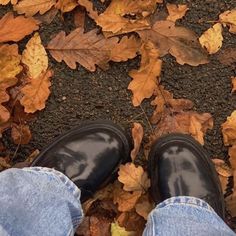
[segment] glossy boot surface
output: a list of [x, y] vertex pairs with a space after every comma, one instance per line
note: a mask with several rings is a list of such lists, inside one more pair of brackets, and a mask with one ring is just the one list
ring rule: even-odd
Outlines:
[[113, 180], [120, 164], [128, 161], [130, 152], [130, 142], [123, 130], [118, 126], [109, 121], [101, 121], [97, 122], [90, 122], [72, 130], [57, 138], [56, 140], [43, 150], [31, 165], [32, 166], [39, 166], [53, 168], [61, 172], [71, 179], [81, 190], [81, 202], [85, 201], [87, 198], [92, 196], [95, 191], [104, 186], [109, 182]]
[[224, 200], [218, 176], [211, 160], [209, 156], [201, 145], [190, 136], [179, 134], [170, 134], [158, 140], [152, 147], [149, 157], [149, 173], [151, 180], [151, 193], [154, 200], [157, 203], [171, 197], [180, 196], [193, 196], [204, 200], [224, 219]]

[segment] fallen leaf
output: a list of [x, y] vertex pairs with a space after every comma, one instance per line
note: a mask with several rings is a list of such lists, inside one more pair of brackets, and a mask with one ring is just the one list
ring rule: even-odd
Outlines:
[[84, 7], [88, 13], [88, 14], [92, 19], [96, 20], [98, 18], [98, 14], [96, 10], [94, 10], [93, 3], [91, 1], [87, 0], [77, 0], [77, 1], [79, 4], [80, 5]]
[[29, 0], [21, 0], [20, 2], [13, 7], [14, 11], [17, 11], [18, 14], [24, 14], [27, 16], [32, 16], [39, 12], [41, 15], [45, 13], [49, 10], [56, 4], [56, 0], [33, 0], [35, 1]]
[[123, 227], [120, 227], [118, 223], [116, 222], [114, 223], [112, 223], [111, 226], [111, 235], [114, 236], [131, 236], [135, 235], [135, 232], [125, 231], [127, 230]]
[[227, 177], [222, 177], [224, 176], [219, 175], [219, 178], [222, 190], [223, 194], [226, 194], [227, 192], [227, 191], [229, 180]]
[[215, 166], [217, 172], [220, 176], [228, 178], [229, 177], [233, 175], [232, 169], [225, 163], [226, 162], [220, 159], [212, 159], [213, 162]]
[[158, 77], [160, 76], [161, 70], [162, 62], [159, 58], [159, 54], [158, 51], [152, 43], [148, 41], [148, 42], [144, 43], [141, 48], [140, 51], [142, 56], [140, 68], [137, 70], [132, 70], [129, 72], [129, 76], [133, 78], [128, 87], [128, 89], [132, 91], [133, 95], [132, 102], [134, 106], [139, 106], [143, 100], [143, 99], [151, 97], [158, 84]]
[[146, 220], [147, 220], [149, 213], [155, 208], [155, 204], [149, 200], [149, 196], [147, 195], [143, 195], [139, 200], [137, 204], [135, 206], [136, 212]]
[[90, 218], [90, 232], [91, 236], [110, 236], [110, 223], [107, 219], [103, 218], [100, 218], [92, 216]]
[[56, 37], [52, 39], [49, 43], [47, 47], [49, 49], [50, 53], [55, 60], [59, 62], [64, 60], [67, 65], [72, 69], [76, 69], [76, 62], [80, 63], [83, 66], [90, 71], [96, 71], [96, 65], [104, 69], [108, 68], [107, 67], [107, 63], [110, 59], [111, 51], [114, 46], [119, 40], [116, 38], [106, 39], [101, 34], [97, 35], [97, 29], [93, 30], [86, 33], [84, 33], [82, 28], [78, 28], [72, 32], [68, 35], [67, 37], [63, 31], [56, 35]]
[[15, 5], [18, 1], [19, 0], [0, 0], [0, 5], [6, 5], [11, 2], [11, 4]]
[[141, 44], [139, 39], [132, 35], [131, 37], [124, 36], [120, 41], [111, 51], [111, 60], [117, 62], [126, 61], [129, 59], [131, 59], [137, 56], [137, 52], [139, 51]]
[[23, 97], [20, 101], [22, 106], [24, 106], [25, 110], [25, 112], [29, 113], [33, 113], [37, 111], [37, 110], [41, 110], [45, 108], [45, 103], [49, 96], [50, 92], [49, 88], [51, 85], [50, 78], [53, 74], [53, 73], [50, 69], [46, 72], [42, 73], [39, 77], [30, 79], [30, 83], [25, 85], [21, 90], [24, 96]]
[[30, 39], [26, 45], [26, 49], [23, 52], [22, 57], [22, 61], [28, 68], [27, 74], [30, 78], [34, 79], [39, 77], [42, 73], [46, 72], [46, 71], [48, 67], [48, 59], [46, 51], [42, 44], [41, 39], [38, 33], [35, 33], [33, 37]]
[[184, 17], [186, 13], [189, 9], [187, 6], [188, 5], [184, 5], [178, 4], [179, 5], [174, 4], [170, 4], [168, 2], [166, 6], [169, 14], [167, 18], [167, 20], [169, 20], [175, 22], [175, 21]]
[[203, 48], [206, 48], [209, 53], [209, 54], [213, 54], [217, 52], [222, 46], [223, 37], [222, 34], [222, 27], [220, 23], [217, 23], [214, 25], [202, 34], [202, 35], [199, 39], [199, 41]]
[[236, 143], [236, 110], [232, 112], [231, 116], [227, 117], [227, 121], [222, 124], [222, 129], [224, 144], [226, 146], [235, 145]]
[[146, 41], [151, 40], [157, 47], [161, 57], [169, 53], [176, 58], [177, 62], [182, 65], [184, 64], [188, 64], [193, 66], [197, 66], [201, 64], [205, 64], [209, 62], [206, 52], [202, 48], [198, 40], [198, 38], [194, 32], [186, 28], [178, 26], [175, 26], [175, 23], [170, 21], [157, 21], [150, 30], [146, 30], [138, 31], [138, 33], [142, 39], [142, 40]]
[[134, 123], [133, 125], [132, 132], [132, 136], [134, 144], [134, 147], [130, 154], [131, 156], [132, 161], [134, 161], [137, 156], [137, 155], [139, 152], [140, 146], [143, 138], [144, 132], [142, 125], [139, 123]]
[[10, 158], [8, 157], [0, 157], [0, 171], [7, 169], [11, 167], [10, 162]]
[[120, 212], [124, 212], [132, 210], [135, 206], [135, 205], [140, 197], [142, 193], [141, 191], [135, 191], [131, 193], [123, 190], [122, 188], [116, 188], [114, 191], [114, 193], [113, 202], [118, 204], [118, 209]]
[[17, 42], [24, 38], [25, 36], [30, 34], [34, 31], [39, 29], [39, 25], [38, 27], [39, 22], [36, 20], [32, 18], [26, 18], [22, 16], [18, 16], [14, 18], [13, 14], [12, 13], [8, 13], [2, 17], [0, 21], [0, 43], [11, 41]]
[[230, 213], [232, 217], [235, 217], [236, 215], [236, 184], [235, 186], [236, 180], [236, 172], [235, 170], [233, 174], [234, 178], [233, 181], [234, 183], [233, 194], [232, 194], [225, 199], [227, 209]]
[[42, 23], [44, 24], [48, 24], [47, 25], [51, 24], [54, 19], [59, 11], [58, 9], [54, 8], [51, 9], [46, 13], [43, 15], [39, 15], [39, 14], [33, 17]]
[[123, 189], [126, 191], [140, 191], [145, 192], [150, 186], [150, 179], [149, 181], [146, 171], [145, 173], [143, 169], [141, 166], [137, 166], [137, 167], [132, 163], [128, 163], [124, 165], [122, 165], [120, 166], [118, 174], [119, 175], [118, 178], [119, 181], [124, 184]]
[[74, 13], [74, 23], [76, 28], [84, 28], [85, 16], [85, 10], [84, 12], [81, 8], [77, 8]]
[[228, 49], [221, 50], [221, 51], [218, 56], [217, 54], [217, 59], [224, 65], [231, 65], [235, 63], [236, 63], [236, 48], [226, 48]]
[[236, 170], [236, 145], [233, 145], [233, 146], [229, 148], [228, 152], [230, 157], [229, 160], [231, 165], [234, 170]]
[[225, 24], [229, 25], [230, 29], [228, 30], [232, 33], [236, 33], [236, 9], [232, 9], [234, 10], [228, 10], [223, 13], [219, 15], [219, 18], [220, 22]]
[[236, 77], [231, 77], [232, 87], [232, 92], [231, 90], [232, 93], [236, 91]]
[[15, 144], [28, 144], [30, 141], [32, 137], [30, 129], [28, 125], [20, 125], [14, 124], [11, 130], [11, 136]]
[[55, 4], [55, 8], [59, 9], [62, 13], [63, 11], [63, 13], [72, 11], [78, 4], [78, 1], [76, 0], [57, 0], [59, 1]]

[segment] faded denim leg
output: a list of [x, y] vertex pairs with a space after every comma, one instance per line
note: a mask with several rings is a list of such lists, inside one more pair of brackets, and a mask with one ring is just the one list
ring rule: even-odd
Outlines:
[[200, 199], [192, 197], [184, 196], [170, 198], [157, 205], [155, 209], [150, 213], [146, 227], [143, 236], [234, 236], [236, 235], [225, 223], [206, 202]]
[[80, 191], [74, 183], [61, 173], [53, 169], [38, 167], [29, 167], [31, 168], [17, 169], [10, 169], [0, 173], [0, 236], [68, 236], [73, 235], [77, 227], [82, 220], [83, 216], [83, 213], [80, 201]]

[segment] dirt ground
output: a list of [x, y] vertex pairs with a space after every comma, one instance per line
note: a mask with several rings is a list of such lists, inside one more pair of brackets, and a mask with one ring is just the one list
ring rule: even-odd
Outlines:
[[[79, 65], [77, 70], [71, 70], [63, 63], [58, 63], [50, 57], [50, 65], [53, 69], [55, 73], [52, 82], [51, 95], [46, 105], [46, 109], [38, 113], [36, 118], [32, 121], [31, 126], [33, 137], [31, 142], [27, 145], [20, 146], [15, 157], [16, 162], [21, 161], [32, 151], [36, 149], [41, 149], [50, 142], [57, 136], [67, 130], [79, 124], [84, 120], [109, 119], [127, 128], [131, 126], [134, 121], [141, 122], [144, 126], [147, 134], [151, 131], [147, 121], [147, 116], [154, 110], [147, 101], [143, 103], [142, 108], [134, 108], [131, 103], [131, 92], [127, 90], [130, 79], [128, 75], [129, 70], [139, 67], [140, 58], [123, 63], [111, 63], [109, 71], [103, 71], [98, 68], [95, 73], [90, 73]], [[170, 56], [163, 57], [164, 62], [161, 77], [162, 83], [172, 92], [176, 98], [187, 98], [191, 100], [195, 103], [195, 109], [200, 112], [208, 112], [212, 114], [215, 122], [214, 129], [207, 133], [205, 145], [213, 157], [227, 158], [227, 149], [223, 147], [221, 131], [221, 125], [236, 107], [236, 95], [231, 95], [231, 84], [230, 77], [236, 75], [235, 67], [231, 67], [225, 66], [219, 63], [215, 56], [212, 56], [209, 64], [196, 67], [185, 65], [184, 66], [177, 64], [174, 58]], [[166, 1], [173, 3], [186, 3], [190, 9], [186, 16], [178, 24], [185, 26], [196, 32], [199, 36], [213, 24], [208, 22], [217, 20], [220, 13], [229, 9], [236, 8], [236, 0], [189, 0], [187, 1]], [[68, 34], [74, 28], [73, 19], [70, 14], [66, 14], [63, 21], [61, 16], [57, 16], [50, 25], [44, 25], [39, 31], [45, 46], [51, 38], [61, 30], [65, 30]], [[229, 34], [225, 27], [223, 35], [224, 36], [223, 49], [236, 45], [236, 35]], [[8, 133], [5, 133], [3, 142], [13, 155], [17, 147], [8, 138]], [[86, 31], [96, 26], [93, 22], [87, 19], [86, 26]], [[0, 6], [0, 18], [11, 8]], [[30, 36], [20, 44], [21, 52]], [[102, 10], [101, 4], [95, 2], [101, 12]]]

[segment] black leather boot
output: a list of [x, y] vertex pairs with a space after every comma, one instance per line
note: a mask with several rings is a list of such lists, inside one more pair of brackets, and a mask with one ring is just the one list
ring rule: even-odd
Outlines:
[[201, 145], [190, 136], [181, 134], [170, 134], [159, 139], [153, 145], [149, 155], [149, 173], [151, 180], [151, 193], [154, 200], [157, 203], [171, 197], [180, 196], [193, 196], [204, 200], [224, 219], [224, 200], [218, 176], [211, 160], [209, 156]]
[[115, 178], [119, 165], [128, 161], [129, 159], [131, 146], [129, 140], [123, 130], [118, 126], [109, 121], [99, 121], [93, 122], [86, 123], [79, 127], [74, 129], [59, 137], [52, 143], [43, 150], [41, 152], [32, 163], [31, 166], [37, 166], [53, 168], [61, 172], [71, 179], [81, 190], [81, 201], [83, 202], [94, 194], [95, 191], [104, 186]]

